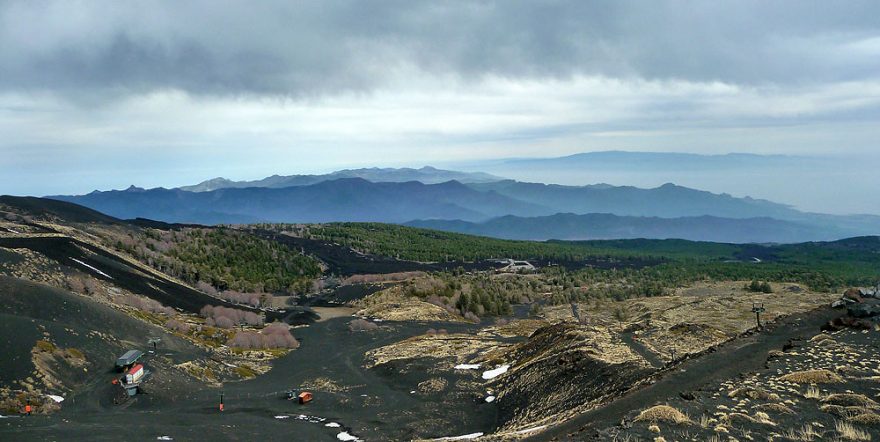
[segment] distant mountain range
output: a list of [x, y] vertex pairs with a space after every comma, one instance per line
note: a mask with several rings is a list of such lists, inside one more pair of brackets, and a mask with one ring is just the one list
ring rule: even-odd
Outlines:
[[507, 239], [544, 241], [553, 239], [564, 240], [631, 239], [639, 238], [668, 239], [672, 238], [699, 241], [742, 243], [798, 242], [804, 238], [824, 240], [846, 236], [845, 232], [764, 217], [736, 219], [707, 216], [671, 218], [623, 216], [601, 213], [578, 215], [567, 212], [548, 216], [534, 217], [505, 216], [478, 223], [456, 220], [419, 220], [408, 222], [407, 226]]
[[347, 169], [321, 175], [290, 175], [286, 176], [274, 175], [263, 179], [250, 181], [234, 181], [220, 177], [208, 180], [195, 185], [179, 187], [181, 191], [202, 192], [228, 188], [241, 188], [256, 187], [279, 188], [310, 185], [325, 181], [329, 181], [346, 178], [359, 178], [374, 182], [401, 182], [416, 181], [427, 184], [436, 184], [454, 180], [463, 183], [476, 183], [498, 181], [504, 178], [480, 172], [462, 172], [438, 169], [430, 166], [426, 166], [418, 169], [408, 168], [373, 168]]
[[[303, 223], [345, 221], [364, 221], [396, 223], [505, 238], [530, 239], [674, 238], [728, 242], [797, 242], [880, 234], [880, 217], [871, 215], [845, 216], [804, 213], [786, 205], [763, 200], [713, 193], [670, 184], [648, 189], [626, 186], [595, 185], [581, 186], [550, 185], [501, 179], [487, 174], [457, 172], [426, 167], [419, 169], [363, 169], [342, 171], [324, 175], [277, 176], [251, 182], [209, 181], [193, 187], [144, 189], [135, 187], [119, 191], [96, 191], [86, 195], [50, 197], [79, 204], [118, 218], [146, 218], [166, 222], [216, 224], [267, 222]], [[436, 183], [431, 181], [450, 176], [465, 176], [471, 181], [465, 183], [455, 180]], [[348, 174], [363, 175], [355, 178], [334, 178]], [[419, 180], [399, 181], [414, 176]]]

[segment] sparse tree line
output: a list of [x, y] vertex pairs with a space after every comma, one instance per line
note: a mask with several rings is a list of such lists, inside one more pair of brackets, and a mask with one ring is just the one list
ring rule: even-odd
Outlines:
[[260, 331], [240, 331], [226, 344], [232, 347], [247, 349], [291, 348], [292, 349], [299, 347], [299, 343], [291, 334], [287, 325], [283, 323], [276, 322], [268, 325]]
[[466, 275], [455, 272], [440, 272], [404, 283], [403, 293], [408, 296], [417, 297], [445, 309], [452, 314], [458, 314], [471, 321], [478, 322], [482, 316], [491, 317], [513, 314], [512, 304], [526, 303], [539, 298], [546, 288], [544, 284], [534, 278], [516, 275], [508, 275], [501, 277], [486, 274]]
[[379, 223], [331, 223], [305, 225], [261, 224], [257, 227], [278, 232], [284, 232], [301, 237], [344, 245], [362, 253], [384, 256], [405, 260], [425, 262], [471, 262], [494, 258], [506, 258], [560, 261], [581, 261], [589, 257], [614, 257], [619, 260], [644, 259], [643, 255], [633, 252], [620, 253], [610, 249], [603, 249], [588, 245], [569, 243], [521, 241], [504, 240]]
[[227, 307], [206, 305], [200, 310], [200, 314], [206, 321], [206, 325], [213, 326], [224, 329], [230, 329], [236, 326], [246, 325], [251, 326], [263, 326], [263, 317], [253, 312]]
[[284, 245], [256, 237], [247, 233], [225, 228], [186, 228], [178, 230], [166, 230], [145, 229], [136, 232], [118, 233], [107, 239], [115, 247], [130, 254], [154, 268], [205, 290], [209, 285], [217, 295], [227, 294], [233, 302], [253, 305], [251, 294], [274, 293], [303, 293], [310, 290], [314, 280], [320, 277], [322, 271], [318, 261]]

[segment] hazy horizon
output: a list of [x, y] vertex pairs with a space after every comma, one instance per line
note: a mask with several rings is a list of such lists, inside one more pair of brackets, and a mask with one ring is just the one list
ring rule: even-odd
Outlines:
[[770, 199], [815, 212], [872, 213], [880, 186], [863, 177], [880, 168], [880, 21], [880, 5], [873, 2], [787, 2], [688, 3], [672, 0], [647, 4], [627, 1], [599, 4], [576, 1], [518, 2], [354, 2], [288, 3], [155, 2], [148, 9], [116, 1], [82, 3], [7, 1], [0, 9], [0, 193], [36, 195], [82, 193], [100, 189], [188, 185], [221, 175], [233, 179], [257, 179], [273, 174], [324, 173], [345, 168], [466, 165], [471, 171], [500, 158], [564, 156], [582, 152], [616, 150], [707, 154], [742, 153], [832, 158], [830, 168], [724, 176], [661, 170], [648, 174], [606, 170], [584, 175], [515, 170], [510, 178], [554, 183], [652, 186], [669, 182], [712, 191]]

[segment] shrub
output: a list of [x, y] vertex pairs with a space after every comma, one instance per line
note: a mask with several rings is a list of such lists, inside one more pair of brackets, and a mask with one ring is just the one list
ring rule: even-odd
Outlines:
[[85, 360], [85, 355], [79, 349], [73, 348], [69, 348], [65, 350], [69, 356], [76, 359]]
[[188, 333], [191, 329], [190, 325], [181, 321], [174, 319], [170, 319], [165, 323], [165, 327], [171, 330], [183, 333]]
[[835, 405], [846, 406], [877, 407], [878, 403], [866, 396], [860, 394], [850, 393], [843, 393], [841, 394], [832, 394], [822, 399], [823, 403]]
[[863, 413], [847, 419], [850, 422], [863, 425], [876, 426], [880, 426], [880, 415], [873, 413]]
[[286, 324], [280, 323], [273, 323], [266, 327], [261, 332], [249, 331], [239, 331], [235, 335], [228, 343], [229, 346], [247, 349], [289, 348], [297, 348], [300, 344], [290, 333], [289, 328]]
[[835, 424], [835, 429], [842, 439], [856, 441], [870, 441], [872, 436], [868, 433], [846, 422], [837, 421]]
[[807, 384], [815, 384], [840, 383], [844, 382], [842, 377], [828, 370], [822, 369], [817, 370], [810, 370], [794, 372], [788, 374], [781, 377], [780, 380], [789, 382]]
[[56, 346], [50, 342], [46, 340], [39, 340], [36, 342], [36, 346], [40, 351], [45, 352], [53, 352], [56, 350]]
[[[214, 306], [206, 305], [200, 311], [200, 315], [208, 319], [212, 319], [215, 324], [221, 324], [228, 325], [221, 328], [230, 328], [235, 325], [240, 324], [244, 324], [252, 326], [259, 326], [263, 324], [263, 320], [261, 316], [253, 312], [237, 309], [219, 306]], [[221, 317], [224, 320], [221, 322]]]
[[678, 424], [690, 423], [690, 419], [684, 414], [678, 410], [668, 405], [659, 405], [647, 409], [643, 411], [636, 417], [635, 421], [662, 422], [666, 422]]

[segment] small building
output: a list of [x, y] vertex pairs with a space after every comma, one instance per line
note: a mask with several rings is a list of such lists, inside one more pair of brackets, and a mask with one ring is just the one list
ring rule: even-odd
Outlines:
[[300, 404], [304, 404], [312, 401], [313, 400], [313, 396], [311, 392], [304, 392], [306, 391], [299, 393], [298, 398], [298, 400]]
[[138, 383], [143, 377], [145, 373], [144, 366], [141, 364], [136, 364], [128, 370], [125, 376], [125, 382], [130, 385]]
[[133, 349], [128, 351], [123, 355], [117, 359], [116, 364], [116, 368], [119, 370], [123, 370], [127, 367], [134, 365], [144, 354], [142, 351]]

